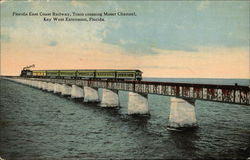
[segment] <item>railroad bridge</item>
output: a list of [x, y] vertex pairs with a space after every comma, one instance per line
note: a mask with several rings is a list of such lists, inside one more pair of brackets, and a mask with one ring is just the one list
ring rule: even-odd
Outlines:
[[[171, 96], [170, 100], [171, 100], [169, 120], [169, 127], [175, 128], [190, 127], [197, 127], [197, 124], [195, 112], [195, 100], [201, 100], [235, 104], [244, 105], [250, 105], [250, 86], [228, 85], [198, 84], [182, 83], [155, 82], [149, 81], [125, 81], [103, 80], [95, 80], [83, 79], [79, 80], [73, 79], [63, 79], [41, 78], [30, 78], [12, 77], [7, 79], [25, 84], [48, 91], [65, 95], [70, 96], [73, 98], [82, 98], [84, 102], [99, 102], [101, 107], [115, 107], [119, 106], [119, 91], [128, 91], [128, 114], [149, 114], [148, 94], [154, 94], [166, 96]], [[98, 89], [102, 87], [102, 96], [99, 98]]]

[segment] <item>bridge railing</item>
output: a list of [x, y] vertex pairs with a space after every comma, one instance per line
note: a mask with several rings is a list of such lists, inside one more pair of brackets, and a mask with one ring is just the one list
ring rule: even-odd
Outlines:
[[80, 80], [64, 79], [39, 79], [39, 80], [56, 83], [62, 83], [71, 85], [86, 86], [96, 88], [104, 88], [108, 89], [128, 91], [146, 94], [154, 94], [168, 96], [172, 96], [187, 99], [194, 99], [212, 101], [237, 104], [248, 105], [250, 104], [250, 90], [249, 86], [227, 85], [200, 84], [180, 83], [157, 82], [147, 81], [121, 81], [99, 80], [90, 80], [84, 79]]
[[220, 85], [204, 84], [200, 84], [178, 83], [156, 82], [146, 81], [109, 81], [97, 80], [99, 81], [93, 80], [85, 80], [85, 86], [100, 88], [104, 88], [118, 90], [130, 91], [140, 93], [151, 94], [155, 94], [167, 96], [172, 96], [187, 99], [195, 99], [213, 101], [248, 105], [250, 104], [250, 88], [247, 86]]

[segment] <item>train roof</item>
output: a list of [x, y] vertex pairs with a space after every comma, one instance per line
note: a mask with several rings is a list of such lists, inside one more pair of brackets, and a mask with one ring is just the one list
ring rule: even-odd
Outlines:
[[59, 70], [54, 69], [50, 70], [30, 70], [33, 71], [132, 71], [141, 72], [142, 74], [142, 71], [138, 69], [63, 69]]

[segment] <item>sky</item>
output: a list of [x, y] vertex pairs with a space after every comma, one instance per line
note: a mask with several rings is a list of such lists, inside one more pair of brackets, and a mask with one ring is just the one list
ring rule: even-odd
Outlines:
[[[249, 15], [250, 10], [248, 1], [91, 1], [48, 1], [31, 1], [1, 1], [1, 75], [19, 75], [22, 68], [28, 65], [35, 64], [35, 69], [140, 69], [145, 77], [188, 78], [250, 78], [249, 37]], [[57, 22], [53, 21], [43, 21], [44, 17], [51, 18], [57, 16], [13, 16], [13, 12], [20, 13], [41, 13], [73, 13], [101, 13], [105, 12], [114, 13], [134, 13], [135, 11], [136, 16], [96, 16], [92, 18], [104, 18], [104, 22], [66, 21]], [[90, 18], [81, 16], [71, 16], [71, 18]], [[59, 18], [65, 18], [64, 15]]]

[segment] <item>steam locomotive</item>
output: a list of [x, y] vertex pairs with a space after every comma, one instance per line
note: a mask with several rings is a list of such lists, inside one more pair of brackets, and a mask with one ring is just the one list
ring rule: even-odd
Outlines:
[[97, 79], [116, 80], [136, 80], [140, 81], [142, 78], [142, 74], [143, 72], [137, 69], [135, 70], [130, 69], [128, 70], [114, 70], [110, 69], [90, 70], [35, 70], [23, 69], [21, 72], [20, 76], [22, 77], [35, 78], [48, 78], [67, 79]]

